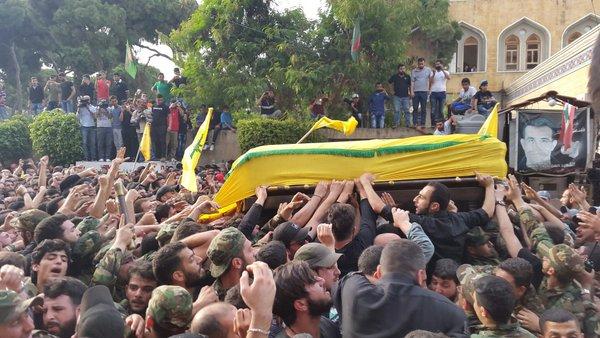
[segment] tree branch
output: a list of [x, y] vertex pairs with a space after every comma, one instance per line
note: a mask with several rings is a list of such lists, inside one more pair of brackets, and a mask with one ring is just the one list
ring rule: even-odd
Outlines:
[[156, 54], [152, 56], [159, 56], [164, 57], [172, 61], [173, 61], [173, 59], [172, 57], [157, 50], [153, 48], [138, 44], [131, 44], [134, 46], [145, 49], [151, 51], [155, 53]]

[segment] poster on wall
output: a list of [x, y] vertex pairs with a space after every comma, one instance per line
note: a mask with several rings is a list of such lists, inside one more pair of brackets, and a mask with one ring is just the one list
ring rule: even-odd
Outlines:
[[531, 172], [537, 172], [557, 174], [561, 174], [585, 170], [588, 162], [588, 148], [590, 141], [588, 130], [590, 126], [588, 108], [579, 108], [565, 103], [564, 109], [560, 111], [523, 110], [518, 112], [517, 117], [518, 134], [517, 139], [518, 152], [517, 157], [517, 171], [524, 173]]

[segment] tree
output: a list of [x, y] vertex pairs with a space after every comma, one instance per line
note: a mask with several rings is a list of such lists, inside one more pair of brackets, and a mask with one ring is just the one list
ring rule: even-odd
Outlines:
[[[191, 103], [228, 104], [236, 108], [252, 107], [257, 97], [267, 86], [274, 87], [280, 109], [306, 109], [309, 100], [321, 93], [326, 93], [330, 100], [330, 109], [341, 113], [345, 108], [342, 98], [354, 92], [365, 94], [372, 92], [375, 82], [386, 80], [399, 62], [405, 62], [410, 48], [411, 33], [418, 30], [427, 35], [427, 43], [438, 50], [440, 58], [449, 59], [452, 53], [451, 48], [460, 36], [458, 26], [450, 21], [447, 16], [448, 0], [370, 0], [328, 0], [329, 8], [314, 22], [308, 21], [300, 10], [278, 12], [270, 6], [270, 1], [250, 0], [205, 0], [191, 17], [170, 35], [170, 45], [176, 52], [176, 59], [183, 65], [190, 84], [182, 93]], [[356, 20], [360, 22], [362, 33], [362, 51], [358, 62], [353, 62], [349, 55], [352, 29]]]

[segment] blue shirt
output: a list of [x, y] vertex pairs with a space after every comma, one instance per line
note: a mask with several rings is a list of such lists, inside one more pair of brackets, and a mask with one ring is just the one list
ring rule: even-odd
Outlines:
[[112, 127], [115, 129], [121, 129], [121, 125], [120, 115], [122, 111], [121, 107], [117, 105], [118, 106], [110, 106], [108, 109], [109, 111], [112, 115]]
[[223, 111], [220, 116], [220, 122], [222, 126], [226, 125], [231, 126], [233, 126], [233, 121], [231, 113], [227, 111]]
[[389, 100], [389, 96], [384, 93], [386, 92], [382, 92], [376, 91], [370, 96], [369, 100], [369, 104], [370, 112], [374, 113], [376, 117], [377, 116], [381, 116], [385, 114], [385, 100]]

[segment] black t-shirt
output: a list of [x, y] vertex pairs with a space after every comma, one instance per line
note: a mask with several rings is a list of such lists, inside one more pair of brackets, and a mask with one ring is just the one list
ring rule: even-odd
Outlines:
[[167, 123], [167, 119], [169, 112], [169, 110], [167, 106], [163, 103], [160, 105], [154, 105], [152, 108], [152, 128], [159, 128], [166, 127]]
[[474, 96], [475, 99], [477, 99], [477, 104], [479, 105], [487, 103], [486, 101], [493, 97], [492, 93], [489, 91], [484, 91], [478, 90]]
[[175, 87], [179, 87], [180, 85], [187, 84], [187, 78], [183, 76], [181, 76], [177, 78], [172, 80], [171, 82], [173, 83]]
[[61, 93], [61, 100], [67, 100], [71, 94], [72, 92], [73, 82], [69, 81], [65, 81], [60, 83]]
[[39, 84], [35, 87], [31, 86], [29, 88], [29, 99], [32, 103], [37, 104], [41, 103], [43, 101], [44, 97], [43, 87]]
[[261, 114], [265, 115], [269, 115], [273, 114], [275, 110], [274, 105], [275, 101], [274, 98], [273, 98], [266, 97], [261, 100]]
[[[320, 333], [320, 337], [325, 338], [341, 338], [342, 336], [338, 325], [337, 325], [326, 317], [321, 316], [320, 321], [319, 329]], [[275, 338], [288, 338], [290, 337], [283, 329], [280, 333], [275, 336]]]
[[91, 101], [93, 102], [94, 100], [95, 89], [93, 84], [91, 83], [87, 84], [83, 83], [79, 86], [79, 95], [82, 96], [86, 95], [89, 96]]
[[407, 74], [401, 75], [397, 73], [391, 76], [388, 82], [394, 86], [394, 95], [400, 97], [409, 97], [409, 89], [411, 85], [411, 77]]
[[122, 103], [127, 100], [127, 90], [128, 90], [127, 86], [125, 82], [121, 80], [121, 81], [114, 83], [112, 87], [110, 88], [114, 90], [113, 95], [115, 95], [116, 96], [119, 103]]

